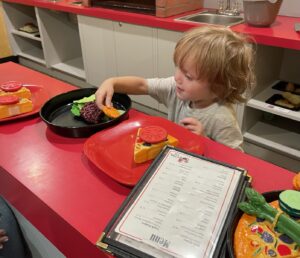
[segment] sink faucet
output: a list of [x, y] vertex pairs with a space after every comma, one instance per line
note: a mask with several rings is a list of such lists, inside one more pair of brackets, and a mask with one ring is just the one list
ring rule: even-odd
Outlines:
[[217, 12], [220, 14], [234, 16], [236, 16], [240, 14], [239, 9], [239, 0], [234, 0], [233, 7], [231, 1], [232, 0], [226, 0], [226, 4], [225, 6], [224, 0], [219, 0], [218, 3], [219, 8]]

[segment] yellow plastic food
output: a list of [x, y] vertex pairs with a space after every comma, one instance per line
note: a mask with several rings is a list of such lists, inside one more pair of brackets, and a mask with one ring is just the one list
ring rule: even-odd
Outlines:
[[293, 181], [293, 185], [294, 189], [300, 191], [300, 172], [294, 176]]
[[32, 101], [25, 98], [22, 98], [18, 103], [9, 105], [0, 105], [0, 119], [1, 119], [29, 112], [33, 110], [33, 106]]
[[160, 152], [164, 146], [168, 145], [177, 146], [179, 141], [174, 137], [170, 135], [167, 136], [167, 140], [157, 143], [154, 144], [146, 143], [140, 139], [139, 134], [141, 128], [138, 129], [138, 130], [134, 148], [134, 161], [137, 163], [142, 163], [155, 158]]
[[20, 98], [25, 98], [29, 99], [31, 98], [31, 94], [30, 90], [25, 87], [23, 87], [17, 91], [12, 92], [8, 92], [1, 90], [0, 91], [0, 96], [5, 95], [9, 96], [10, 95], [16, 95]]

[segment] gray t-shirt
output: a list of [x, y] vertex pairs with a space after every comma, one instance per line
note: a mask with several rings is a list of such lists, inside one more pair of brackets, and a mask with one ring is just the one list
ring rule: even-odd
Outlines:
[[158, 79], [160, 78], [147, 79], [149, 95], [155, 99], [160, 103], [164, 104], [168, 109], [168, 119], [178, 124], [180, 120], [186, 117], [192, 117], [198, 119], [202, 124], [204, 128], [206, 136], [218, 142], [235, 149], [242, 150], [241, 146], [243, 142], [243, 137], [235, 116], [235, 113], [232, 106], [216, 103], [213, 104], [205, 108], [195, 109], [190, 107], [190, 101], [183, 101], [177, 98], [176, 93], [176, 83], [174, 77]]

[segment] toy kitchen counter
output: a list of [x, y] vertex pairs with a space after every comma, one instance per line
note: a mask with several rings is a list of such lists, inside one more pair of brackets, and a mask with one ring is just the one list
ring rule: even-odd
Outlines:
[[[0, 195], [4, 196], [27, 220], [67, 257], [105, 257], [105, 255], [94, 245], [107, 224], [130, 192], [131, 188], [123, 185], [111, 178], [90, 162], [83, 152], [83, 147], [87, 138], [71, 138], [63, 137], [52, 132], [37, 114], [34, 115], [0, 123], [0, 144], [1, 148], [0, 163]], [[209, 139], [197, 136], [203, 147], [205, 156], [217, 160], [237, 166], [245, 168], [253, 179], [252, 183], [254, 188], [261, 192], [291, 188], [294, 173], [274, 165], [214, 142]], [[47, 91], [50, 97], [75, 89], [76, 87], [14, 63], [9, 62], [0, 65], [0, 77], [2, 81], [15, 80], [30, 84], [42, 85]], [[129, 113], [128, 121], [148, 118], [150, 116], [132, 109]], [[115, 131], [123, 123], [115, 126]]]

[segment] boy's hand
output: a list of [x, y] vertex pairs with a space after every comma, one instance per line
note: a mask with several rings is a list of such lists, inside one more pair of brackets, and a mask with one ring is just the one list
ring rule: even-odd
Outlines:
[[198, 135], [204, 135], [204, 129], [202, 123], [196, 119], [192, 117], [189, 117], [182, 119], [180, 122], [181, 125], [190, 131]]
[[8, 238], [4, 229], [0, 229], [0, 249], [3, 249], [3, 244], [8, 241]]
[[114, 93], [114, 87], [113, 80], [111, 79], [107, 79], [101, 84], [95, 94], [96, 98], [96, 103], [100, 110], [101, 109], [102, 111], [103, 106], [111, 107], [112, 105], [112, 97]]

